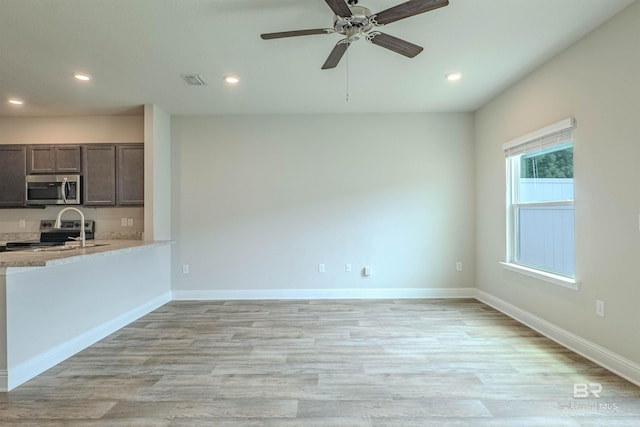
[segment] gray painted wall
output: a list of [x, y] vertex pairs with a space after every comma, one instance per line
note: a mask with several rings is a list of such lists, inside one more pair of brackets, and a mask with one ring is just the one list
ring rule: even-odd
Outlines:
[[[640, 233], [639, 229], [640, 135], [638, 116], [640, 109], [640, 48], [640, 3], [635, 3], [598, 29], [519, 82], [479, 110], [475, 116], [477, 217], [476, 236], [477, 269], [476, 284], [479, 289], [635, 362], [640, 363], [640, 309]], [[505, 166], [501, 144], [512, 139], [570, 116], [576, 117], [577, 125], [574, 135], [576, 274], [581, 290], [574, 291], [504, 270], [499, 263], [505, 256]], [[606, 316], [602, 318], [595, 315], [596, 298], [606, 302]]]
[[[370, 288], [455, 288], [472, 287], [474, 283], [474, 172], [473, 123], [471, 114], [433, 114], [371, 115], [186, 116], [172, 118], [173, 231], [173, 290], [271, 290]], [[364, 279], [359, 272], [365, 266], [372, 266], [373, 275]], [[455, 272], [455, 262], [464, 261], [464, 271]], [[182, 264], [190, 264], [190, 275], [182, 274]], [[318, 263], [326, 264], [326, 274], [318, 273]], [[353, 272], [345, 272], [345, 263], [352, 263]]]

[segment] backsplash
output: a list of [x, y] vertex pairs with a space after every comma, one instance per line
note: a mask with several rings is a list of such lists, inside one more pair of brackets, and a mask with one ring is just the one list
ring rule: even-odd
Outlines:
[[[80, 210], [84, 213], [86, 219], [95, 221], [95, 237], [99, 240], [141, 240], [144, 229], [144, 207], [121, 207], [115, 208], [102, 207], [98, 208], [79, 206]], [[40, 221], [46, 219], [55, 219], [62, 207], [51, 206], [43, 209], [0, 209], [0, 241], [30, 240], [39, 238]], [[77, 215], [72, 212], [68, 212], [63, 215], [63, 219], [76, 219]]]
[[35, 240], [39, 239], [41, 233], [0, 233], [0, 244], [6, 242], [20, 241]]
[[95, 232], [95, 239], [98, 240], [143, 240], [143, 231], [132, 231], [130, 232]]

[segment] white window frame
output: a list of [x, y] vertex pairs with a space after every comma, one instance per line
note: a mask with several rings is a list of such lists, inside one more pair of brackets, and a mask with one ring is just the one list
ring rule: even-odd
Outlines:
[[524, 207], [569, 206], [575, 205], [573, 199], [567, 200], [556, 200], [547, 202], [523, 203], [516, 203], [517, 197], [515, 193], [518, 188], [515, 182], [519, 177], [519, 162], [513, 162], [513, 157], [529, 152], [539, 151], [546, 148], [552, 149], [569, 143], [573, 145], [572, 131], [575, 126], [575, 121], [572, 117], [561, 121], [503, 144], [506, 160], [506, 211], [507, 224], [506, 261], [501, 263], [505, 269], [573, 289], [578, 290], [578, 283], [575, 277], [543, 270], [529, 265], [525, 265], [517, 261], [516, 252], [517, 248], [516, 235], [518, 231], [517, 216], [518, 209]]

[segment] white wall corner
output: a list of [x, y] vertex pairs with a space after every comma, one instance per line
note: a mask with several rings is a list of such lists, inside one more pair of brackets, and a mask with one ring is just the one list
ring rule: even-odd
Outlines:
[[586, 358], [636, 385], [640, 386], [640, 365], [603, 347], [532, 314], [479, 289], [475, 289], [475, 298], [479, 301], [490, 306], [563, 346]]
[[144, 104], [144, 135], [145, 157], [144, 163], [145, 171], [145, 203], [144, 222], [145, 226], [144, 235], [144, 240], [171, 240], [171, 155], [170, 151], [171, 141], [170, 133], [171, 127], [171, 116], [157, 105], [151, 104]]
[[5, 392], [9, 391], [8, 386], [8, 374], [7, 370], [3, 369], [0, 369], [0, 392]]

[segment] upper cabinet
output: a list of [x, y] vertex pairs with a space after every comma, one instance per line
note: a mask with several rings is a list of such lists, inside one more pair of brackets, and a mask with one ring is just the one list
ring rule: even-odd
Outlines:
[[133, 144], [131, 145], [117, 145], [117, 205], [144, 205], [144, 148], [143, 144]]
[[144, 206], [144, 143], [128, 143], [126, 144], [48, 145], [0, 145], [0, 207], [18, 207], [26, 205], [26, 174], [81, 174], [82, 205], [91, 206]]
[[83, 205], [104, 206], [112, 206], [116, 204], [116, 158], [114, 145], [107, 145], [97, 144], [95, 145], [85, 145], [82, 150], [83, 154], [83, 164], [84, 166], [82, 188], [83, 188]]
[[83, 146], [83, 189], [84, 194], [83, 205], [94, 206], [140, 206], [144, 204], [144, 144], [95, 144]]
[[26, 186], [25, 182], [26, 174], [26, 146], [0, 145], [0, 207], [14, 207], [25, 206], [26, 202]]
[[81, 147], [78, 145], [68, 145], [31, 145], [27, 146], [27, 174], [54, 173], [81, 173]]

